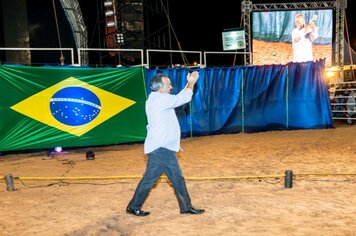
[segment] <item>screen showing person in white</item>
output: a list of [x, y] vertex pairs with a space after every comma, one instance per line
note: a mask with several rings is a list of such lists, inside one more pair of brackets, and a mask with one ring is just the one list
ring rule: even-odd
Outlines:
[[187, 74], [187, 85], [176, 95], [170, 94], [172, 88], [170, 79], [167, 75], [161, 74], [156, 74], [153, 78], [150, 85], [152, 91], [148, 97], [145, 108], [148, 122], [147, 129], [147, 135], [144, 144], [144, 153], [148, 155], [146, 170], [143, 177], [139, 183], [133, 196], [126, 209], [126, 213], [138, 216], [148, 216], [150, 213], [141, 209], [151, 189], [163, 173], [167, 176], [172, 185], [179, 204], [180, 214], [200, 214], [205, 213], [203, 209], [194, 208], [191, 203], [191, 200], [187, 190], [184, 178], [178, 162], [176, 153], [180, 150], [180, 144], [181, 132], [178, 120], [174, 109], [191, 101], [193, 93], [193, 88], [199, 77], [199, 73], [196, 71]]
[[303, 14], [297, 14], [295, 17], [295, 27], [292, 31], [292, 41], [293, 53], [293, 57], [292, 62], [300, 62], [313, 61], [313, 57], [312, 44], [314, 40], [318, 38], [318, 29], [316, 25], [317, 20], [318, 16], [314, 15], [308, 24], [305, 24], [305, 19]]

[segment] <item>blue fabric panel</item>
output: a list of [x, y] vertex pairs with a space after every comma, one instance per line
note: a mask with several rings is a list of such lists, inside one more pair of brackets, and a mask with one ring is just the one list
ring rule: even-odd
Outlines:
[[286, 110], [286, 66], [275, 65], [273, 66], [258, 66], [246, 68], [246, 74], [244, 86], [245, 94], [244, 104], [245, 110], [245, 132], [254, 132], [279, 129], [285, 129], [287, 121]]
[[200, 70], [200, 75], [201, 77], [198, 82], [198, 85], [193, 102], [192, 109], [194, 134], [198, 135], [218, 133], [235, 132], [241, 131], [241, 125], [240, 121], [241, 113], [239, 108], [241, 88], [241, 68], [206, 68]]
[[[327, 87], [324, 77], [325, 59], [316, 62], [292, 63], [285, 65], [273, 65], [220, 68], [199, 68], [199, 79], [194, 90], [192, 102], [176, 109], [182, 132], [182, 137], [229, 133], [248, 132], [257, 132], [273, 130], [302, 129], [329, 128], [333, 127], [333, 122]], [[168, 75], [171, 79], [172, 87], [172, 93], [176, 94], [185, 87], [187, 74], [194, 70], [185, 68], [172, 68], [170, 69], [145, 69], [145, 78], [148, 95], [150, 92], [149, 83], [154, 74], [161, 73]]]
[[324, 128], [333, 127], [331, 109], [328, 95], [327, 94], [327, 87], [322, 75], [325, 61], [321, 61], [317, 63], [310, 62], [302, 63], [293, 63], [289, 64], [289, 126], [290, 129], [312, 128]]

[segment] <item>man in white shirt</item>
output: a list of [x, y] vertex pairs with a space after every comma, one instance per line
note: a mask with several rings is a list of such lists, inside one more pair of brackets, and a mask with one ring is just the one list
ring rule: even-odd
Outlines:
[[192, 206], [183, 175], [178, 163], [176, 154], [180, 148], [180, 143], [181, 133], [179, 123], [174, 108], [178, 107], [191, 101], [193, 93], [194, 86], [199, 76], [198, 71], [191, 72], [193, 73], [188, 73], [187, 78], [188, 83], [185, 88], [176, 95], [170, 95], [172, 87], [169, 77], [163, 74], [159, 74], [155, 75], [151, 82], [151, 92], [146, 102], [146, 113], [148, 122], [147, 129], [147, 136], [144, 145], [144, 152], [148, 157], [146, 170], [144, 175], [137, 187], [134, 195], [127, 207], [126, 212], [138, 216], [146, 216], [151, 213], [140, 210], [152, 187], [157, 181], [163, 172], [169, 179], [174, 189], [179, 205], [181, 214], [199, 214], [204, 213], [204, 209], [197, 209]]
[[318, 30], [316, 24], [317, 16], [315, 15], [306, 26], [304, 16], [301, 14], [297, 14], [295, 17], [295, 22], [296, 28], [293, 29], [292, 34], [293, 62], [300, 62], [313, 61], [312, 44], [314, 40], [318, 38]]

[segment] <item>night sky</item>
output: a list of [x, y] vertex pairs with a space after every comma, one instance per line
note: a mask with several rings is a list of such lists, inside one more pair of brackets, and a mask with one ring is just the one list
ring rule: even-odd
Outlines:
[[[184, 0], [168, 0], [169, 4], [169, 12], [173, 30], [172, 37], [172, 44], [176, 50], [178, 42], [183, 50], [210, 51], [222, 51], [222, 37], [221, 33], [225, 29], [240, 27], [242, 22], [241, 15], [241, 1], [227, 1], [215, 2]], [[93, 47], [92, 45], [97, 39], [98, 35], [97, 30], [93, 31], [96, 22], [95, 17], [100, 6], [100, 1], [89, 0], [79, 0], [84, 18], [89, 27], [89, 47]], [[352, 26], [351, 22], [356, 22], [356, 15], [352, 13], [352, 9], [356, 9], [356, 5], [355, 1], [348, 0], [347, 4], [346, 15], [351, 46], [356, 50], [356, 27]], [[296, 2], [288, 0], [279, 1], [265, 0], [256, 0], [252, 3], [262, 3], [273, 2], [277, 3], [282, 2]]]
[[[241, 23], [241, 1], [227, 1], [206, 3], [209, 6], [203, 6], [194, 1], [180, 0], [171, 1], [170, 13], [173, 26], [176, 31], [178, 38], [183, 49], [188, 50], [209, 51], [213, 51], [217, 50], [222, 51], [222, 39], [221, 32], [225, 29], [239, 27]], [[346, 17], [350, 40], [350, 44], [355, 51], [356, 47], [356, 28], [354, 24], [356, 21], [356, 15], [354, 11], [356, 8], [356, 2], [349, 0], [347, 2]], [[279, 1], [257, 0], [253, 1], [253, 3], [274, 3], [297, 2], [299, 1], [277, 0]]]
[[241, 6], [240, 1], [223, 1], [224, 3], [215, 2], [206, 2], [208, 6], [204, 6], [194, 1], [185, 1], [187, 0], [180, 1], [174, 0], [171, 1], [170, 12], [172, 24], [178, 39], [183, 50], [212, 51], [222, 51], [222, 31], [225, 29], [240, 27], [241, 17]]
[[[172, 31], [172, 44], [176, 49], [179, 42], [183, 50], [192, 50], [203, 51], [222, 50], [222, 41], [221, 32], [226, 28], [235, 28], [240, 26], [241, 11], [240, 8], [240, 1], [225, 1], [228, 3], [220, 4], [214, 4], [214, 6], [203, 6], [194, 1], [180, 0], [168, 0], [169, 4], [169, 8], [168, 9], [173, 31], [176, 33], [177, 39]], [[97, 14], [97, 9], [101, 7], [98, 1], [79, 0], [83, 16], [89, 30], [89, 46], [95, 42], [98, 30], [96, 28], [93, 33], [93, 28], [96, 27], [95, 17]]]

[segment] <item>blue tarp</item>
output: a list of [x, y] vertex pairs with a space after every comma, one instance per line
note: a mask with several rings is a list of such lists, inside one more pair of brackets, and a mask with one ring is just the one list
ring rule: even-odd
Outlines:
[[[237, 67], [231, 68], [205, 68], [199, 69], [199, 77], [194, 93], [192, 102], [176, 109], [180, 123], [183, 137], [216, 134], [244, 132], [256, 132], [274, 130], [334, 128], [327, 86], [323, 76], [325, 64], [325, 59], [316, 62], [294, 63], [283, 65], [273, 65]], [[171, 93], [176, 94], [186, 85], [186, 75], [194, 69], [174, 68], [173, 69], [145, 70], [145, 78], [148, 95], [150, 91], [148, 84], [155, 73], [162, 73], [168, 75], [171, 79], [173, 89]]]

